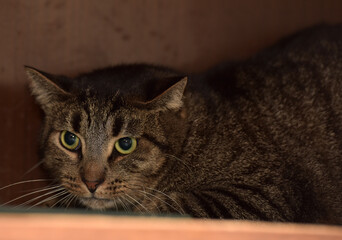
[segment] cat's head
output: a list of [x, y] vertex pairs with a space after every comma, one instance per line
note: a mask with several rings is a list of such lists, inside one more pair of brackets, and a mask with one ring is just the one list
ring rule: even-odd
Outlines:
[[41, 155], [46, 167], [57, 181], [61, 185], [84, 205], [89, 208], [96, 209], [106, 209], [132, 203], [132, 198], [138, 199], [144, 195], [140, 193], [144, 189], [152, 188], [157, 182], [161, 174], [165, 174], [169, 154], [175, 154], [181, 146], [183, 133], [182, 120], [185, 116], [181, 112], [183, 101], [183, 93], [186, 85], [187, 79], [168, 69], [144, 65], [124, 65], [100, 70], [74, 78], [70, 78], [48, 74], [30, 67], [26, 67], [32, 93], [43, 110], [45, 115], [41, 138]]

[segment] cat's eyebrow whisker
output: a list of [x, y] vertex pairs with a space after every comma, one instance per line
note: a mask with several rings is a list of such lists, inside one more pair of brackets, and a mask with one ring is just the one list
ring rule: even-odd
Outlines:
[[45, 161], [43, 160], [41, 161], [40, 161], [37, 163], [23, 174], [22, 177], [26, 176], [27, 174], [31, 172], [38, 167]]
[[49, 191], [49, 190], [53, 190], [50, 194], [54, 192], [55, 191], [59, 191], [63, 189], [58, 189], [62, 187], [60, 186], [54, 186], [52, 187], [46, 188], [28, 193], [16, 198], [9, 201], [0, 205], [0, 207], [6, 206], [7, 205], [11, 203], [21, 199], [28, 196], [42, 192]]
[[14, 186], [27, 183], [39, 182], [50, 181], [53, 179], [33, 179], [31, 180], [27, 180], [14, 183], [10, 184], [0, 188], [0, 191], [8, 188]]
[[[62, 196], [68, 192], [65, 190], [61, 192], [54, 192], [55, 194], [47, 198], [42, 200], [30, 207], [27, 209], [30, 209], [40, 205], [43, 203], [44, 203], [57, 198], [61, 196]], [[46, 194], [43, 195], [38, 198], [44, 197], [42, 196], [46, 195], [48, 195]], [[48, 194], [49, 196], [51, 193]]]

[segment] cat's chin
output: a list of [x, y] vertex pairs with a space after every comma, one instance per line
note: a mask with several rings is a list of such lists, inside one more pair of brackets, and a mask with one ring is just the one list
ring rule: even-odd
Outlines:
[[80, 203], [87, 207], [91, 209], [98, 210], [103, 210], [107, 209], [114, 208], [116, 207], [116, 203], [115, 200], [107, 199], [102, 199], [91, 197], [93, 198], [81, 198], [79, 199]]

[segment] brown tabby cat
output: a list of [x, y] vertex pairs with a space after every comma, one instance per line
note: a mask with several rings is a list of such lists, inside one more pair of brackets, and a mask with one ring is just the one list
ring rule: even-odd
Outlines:
[[82, 205], [90, 209], [109, 210], [127, 210], [146, 213], [176, 213], [207, 218], [221, 218], [342, 224], [342, 26], [321, 26], [300, 33], [283, 40], [276, 45], [247, 61], [236, 64], [223, 64], [202, 75], [185, 76], [167, 68], [142, 64], [122, 65], [95, 71], [73, 79], [49, 74], [27, 67], [33, 94], [46, 114], [41, 139], [41, 153], [46, 167], [60, 185], [61, 198], [70, 194]]

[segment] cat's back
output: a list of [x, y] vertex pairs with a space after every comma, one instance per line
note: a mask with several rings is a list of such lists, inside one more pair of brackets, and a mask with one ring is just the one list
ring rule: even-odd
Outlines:
[[[342, 26], [320, 26], [300, 32], [281, 41], [247, 61], [240, 63], [223, 64], [213, 69], [200, 78], [209, 90], [201, 96], [209, 100], [204, 101], [207, 117], [196, 123], [198, 137], [205, 140], [203, 155], [210, 159], [214, 151], [219, 158], [214, 160], [215, 166], [220, 165], [220, 171], [207, 174], [222, 180], [222, 172], [226, 173], [226, 180], [229, 185], [239, 184], [248, 187], [262, 188], [285, 209], [292, 204], [286, 211], [294, 211], [292, 217], [298, 221], [315, 218], [319, 221], [324, 221], [324, 218], [335, 218], [342, 214], [340, 205], [342, 197], [342, 55]], [[311, 210], [319, 206], [318, 212]], [[193, 108], [198, 109], [195, 102]], [[197, 113], [192, 117], [196, 119]]]

